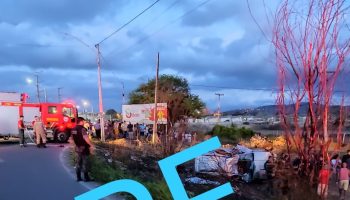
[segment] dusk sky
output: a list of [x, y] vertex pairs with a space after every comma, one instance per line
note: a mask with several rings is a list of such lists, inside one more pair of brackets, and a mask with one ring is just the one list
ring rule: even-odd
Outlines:
[[[276, 71], [272, 46], [259, 29], [249, 13], [246, 0], [187, 0], [161, 0], [150, 9], [120, 31], [101, 43], [100, 47], [102, 55], [102, 78], [104, 109], [113, 108], [120, 112], [122, 100], [122, 83], [124, 83], [126, 96], [139, 85], [155, 76], [156, 54], [160, 52], [160, 74], [172, 74], [185, 77], [189, 82], [192, 93], [199, 95], [211, 111], [216, 109], [218, 99], [215, 93], [223, 93], [221, 104], [223, 110], [252, 107], [275, 103], [275, 98], [272, 89], [276, 87]], [[27, 92], [31, 97], [30, 101], [36, 101], [35, 81], [30, 85], [25, 80], [29, 78], [35, 80], [35, 74], [39, 74], [40, 90], [46, 89], [49, 101], [57, 102], [57, 88], [61, 87], [62, 99], [72, 99], [80, 106], [85, 99], [97, 112], [98, 96], [96, 54], [94, 46], [150, 5], [155, 1], [115, 0], [86, 1], [81, 0], [0, 0], [0, 70], [2, 75], [0, 91], [17, 92]], [[250, 5], [255, 17], [267, 34], [270, 27], [266, 21], [263, 1], [251, 0]], [[273, 11], [273, 5], [266, 5]], [[45, 95], [41, 92], [42, 101]]]

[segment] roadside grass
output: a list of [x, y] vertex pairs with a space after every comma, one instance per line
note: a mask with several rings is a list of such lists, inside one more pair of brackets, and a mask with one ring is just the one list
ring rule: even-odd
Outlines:
[[[130, 179], [138, 182], [144, 185], [150, 192], [154, 200], [166, 200], [171, 199], [170, 191], [168, 189], [167, 185], [164, 180], [157, 177], [149, 177], [146, 179], [136, 175], [130, 171], [133, 169], [127, 169], [120, 167], [107, 163], [104, 159], [97, 155], [92, 155], [90, 160], [91, 168], [91, 174], [95, 180], [104, 184], [113, 181], [123, 179]], [[125, 193], [120, 194], [127, 199], [131, 200], [136, 199], [132, 195]]]

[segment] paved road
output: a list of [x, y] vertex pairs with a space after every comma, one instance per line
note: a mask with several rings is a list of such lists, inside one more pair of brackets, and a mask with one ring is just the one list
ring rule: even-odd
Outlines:
[[17, 145], [12, 144], [8, 145], [0, 143], [0, 200], [7, 200], [66, 200], [73, 199], [74, 197], [87, 191], [87, 189], [82, 185], [76, 182], [73, 176], [67, 172], [60, 161], [60, 154], [63, 150], [63, 148], [56, 145], [52, 145], [45, 149], [39, 149], [34, 146], [28, 146], [24, 148], [21, 148]]

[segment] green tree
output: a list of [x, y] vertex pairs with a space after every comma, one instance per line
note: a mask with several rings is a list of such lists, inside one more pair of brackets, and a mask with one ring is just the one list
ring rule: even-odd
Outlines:
[[[174, 123], [178, 120], [183, 116], [200, 117], [205, 107], [205, 105], [200, 99], [197, 95], [191, 94], [188, 83], [186, 79], [178, 76], [170, 75], [160, 75], [159, 80], [158, 103], [167, 103], [168, 107], [168, 115], [170, 122]], [[146, 83], [142, 84], [135, 90], [130, 93], [129, 98], [129, 103], [133, 104], [154, 103], [155, 85], [155, 79], [151, 79]]]
[[117, 113], [118, 115], [117, 111], [116, 111], [113, 109], [109, 109], [106, 111], [106, 115], [109, 116], [111, 116], [111, 120], [112, 118], [113, 120], [117, 118]]
[[117, 113], [118, 112], [113, 109], [109, 109], [106, 111], [106, 115], [116, 115]]

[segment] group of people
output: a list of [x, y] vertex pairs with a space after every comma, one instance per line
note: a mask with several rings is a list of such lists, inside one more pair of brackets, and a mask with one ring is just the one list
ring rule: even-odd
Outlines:
[[279, 187], [284, 195], [289, 194], [289, 180], [282, 176], [279, 171], [280, 170], [289, 166], [289, 163], [291, 163], [294, 171], [294, 176], [297, 175], [303, 177], [307, 175], [307, 170], [311, 170], [315, 172], [317, 176], [318, 183], [317, 184], [317, 195], [322, 199], [327, 199], [328, 193], [328, 188], [330, 183], [336, 184], [339, 190], [339, 199], [342, 200], [349, 199], [346, 195], [349, 187], [350, 177], [350, 150], [348, 150], [346, 154], [341, 157], [338, 153], [332, 157], [329, 162], [323, 159], [321, 155], [319, 157], [311, 155], [311, 160], [307, 163], [305, 163], [306, 159], [299, 157], [295, 158], [292, 162], [288, 154], [283, 154], [279, 156], [276, 160], [271, 155], [265, 163], [264, 168], [266, 173], [267, 183], [267, 192], [272, 196], [274, 192], [274, 180], [273, 180], [277, 173], [280, 175], [277, 175], [282, 182], [278, 182]]
[[[36, 143], [38, 148], [42, 148], [40, 147], [46, 148], [46, 141], [47, 143], [46, 132], [45, 127], [41, 119], [41, 117], [35, 115], [34, 120], [32, 123], [33, 128], [33, 132], [36, 138]], [[25, 147], [25, 141], [24, 132], [25, 128], [24, 121], [24, 116], [21, 115], [18, 121], [19, 137], [19, 138], [20, 147]]]
[[[320, 156], [314, 164], [314, 171], [318, 172], [318, 176], [317, 195], [322, 199], [326, 199], [328, 195], [328, 190], [330, 181], [334, 181], [337, 186], [339, 190], [339, 200], [346, 200], [346, 194], [348, 190], [349, 186], [350, 174], [350, 151], [348, 149], [347, 154], [343, 155], [341, 160], [339, 154], [334, 155], [330, 160], [330, 162], [323, 160], [323, 156]], [[301, 166], [303, 163], [299, 160], [295, 159], [292, 166]], [[296, 168], [294, 169], [298, 171], [297, 173], [299, 174], [303, 173]]]
[[130, 122], [127, 123], [125, 120], [122, 124], [121, 121], [118, 125], [117, 124], [118, 128], [113, 130], [118, 130], [118, 133], [119, 137], [127, 138], [132, 139], [145, 138], [149, 138], [153, 133], [153, 125], [145, 125], [144, 123], [140, 124], [139, 123], [133, 124]]
[[[140, 124], [139, 123], [133, 124], [131, 122], [127, 122], [111, 121], [109, 120], [105, 122], [105, 127], [104, 125], [106, 139], [126, 138], [129, 139], [138, 139], [143, 138], [148, 139], [152, 136], [153, 132], [153, 125], [145, 125], [144, 123]], [[84, 126], [90, 131], [94, 138], [101, 139], [101, 129], [100, 120], [98, 120], [93, 124], [89, 122], [86, 122]]]
[[[348, 149], [347, 154], [343, 155], [341, 159], [340, 158], [339, 154], [334, 155], [331, 159], [331, 170], [336, 177], [336, 183], [339, 187], [339, 193], [340, 199], [345, 199], [346, 193], [349, 187], [350, 175], [350, 149], [349, 151]], [[320, 178], [322, 178], [321, 175], [320, 173]]]

